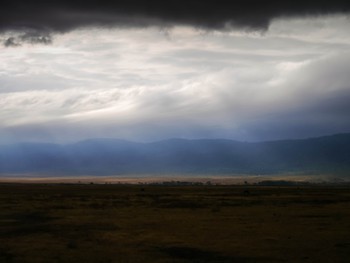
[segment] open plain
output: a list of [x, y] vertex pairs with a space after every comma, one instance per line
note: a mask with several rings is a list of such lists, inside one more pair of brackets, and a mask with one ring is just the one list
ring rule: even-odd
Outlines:
[[296, 186], [228, 185], [177, 185], [71, 184], [39, 184], [1, 183], [0, 188], [0, 262], [6, 263], [47, 262], [175, 262], [202, 262], [206, 263], [221, 262], [350, 262], [350, 186], [304, 185]]

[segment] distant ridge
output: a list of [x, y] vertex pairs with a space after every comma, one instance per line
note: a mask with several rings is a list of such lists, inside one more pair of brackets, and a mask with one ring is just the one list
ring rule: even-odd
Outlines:
[[45, 143], [20, 143], [0, 146], [0, 174], [27, 174], [50, 175], [95, 175], [148, 174], [155, 173], [170, 174], [174, 173], [193, 174], [268, 174], [289, 172], [294, 173], [320, 173], [347, 174], [350, 170], [350, 133], [343, 133], [327, 136], [304, 139], [257, 142], [242, 142], [224, 139], [199, 139], [195, 140], [183, 139], [171, 139], [148, 143], [140, 143], [123, 140], [102, 138], [85, 140], [75, 143], [65, 145]]

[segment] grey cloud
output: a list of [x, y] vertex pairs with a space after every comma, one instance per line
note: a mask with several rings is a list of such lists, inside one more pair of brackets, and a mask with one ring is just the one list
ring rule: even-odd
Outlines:
[[5, 47], [15, 47], [20, 46], [20, 44], [15, 37], [10, 37], [6, 39], [3, 43]]
[[242, 127], [249, 132], [248, 137], [257, 140], [263, 140], [293, 138], [302, 138], [350, 131], [350, 121], [349, 117], [350, 109], [350, 98], [349, 69], [350, 65], [349, 61], [349, 53], [340, 53], [340, 54], [323, 58], [315, 61], [299, 69], [288, 82], [287, 90], [295, 90], [282, 107], [276, 106], [273, 111], [245, 123], [242, 123]]
[[16, 47], [21, 46], [21, 45], [26, 43], [33, 44], [42, 44], [47, 45], [52, 43], [52, 38], [51, 34], [47, 32], [33, 31], [29, 30], [29, 31], [19, 35], [15, 36], [11, 36], [6, 39], [3, 43], [5, 47]]
[[[302, 38], [295, 40], [295, 35], [279, 38], [276, 32], [270, 32], [261, 37], [250, 37], [241, 32], [229, 34], [215, 32], [202, 36], [193, 28], [173, 28], [175, 41], [165, 40], [154, 27], [144, 30], [108, 30], [94, 29], [75, 31], [57, 37], [57, 44], [47, 49], [37, 48], [14, 50], [9, 49], [1, 54], [2, 64], [10, 66], [2, 69], [5, 74], [1, 77], [7, 88], [2, 85], [4, 102], [1, 108], [2, 116], [0, 133], [12, 134], [16, 138], [24, 140], [53, 140], [57, 138], [63, 141], [78, 140], [91, 137], [116, 137], [133, 140], [157, 140], [172, 137], [199, 138], [228, 138], [240, 140], [263, 140], [308, 137], [350, 131], [349, 111], [350, 89], [349, 85], [350, 51], [347, 41], [349, 33], [333, 26], [321, 29], [317, 26], [307, 29], [322, 41], [303, 42]], [[323, 40], [335, 32], [339, 34], [329, 43]], [[291, 26], [288, 21], [284, 21], [285, 29]], [[346, 28], [348, 22], [339, 20]], [[311, 23], [307, 18], [303, 23]], [[46, 72], [49, 67], [54, 71]], [[103, 50], [104, 43], [108, 44]]]
[[31, 32], [26, 32], [26, 33], [20, 36], [19, 39], [24, 42], [27, 42], [33, 44], [51, 44], [52, 42], [52, 38], [50, 34], [48, 33]]

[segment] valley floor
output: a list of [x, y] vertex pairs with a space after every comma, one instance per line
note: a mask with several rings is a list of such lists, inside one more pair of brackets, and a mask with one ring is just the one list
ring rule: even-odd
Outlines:
[[348, 186], [328, 186], [322, 185], [285, 187], [215, 185], [185, 186], [103, 184], [30, 184], [0, 183], [0, 262], [8, 263], [45, 262], [130, 262], [202, 262], [206, 263], [223, 262], [349, 262], [350, 254], [350, 190]]

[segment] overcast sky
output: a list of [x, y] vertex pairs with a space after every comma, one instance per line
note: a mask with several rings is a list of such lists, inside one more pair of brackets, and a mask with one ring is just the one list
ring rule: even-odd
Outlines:
[[[53, 1], [56, 5], [41, 5], [42, 1], [12, 1], [21, 5], [7, 4], [0, 12], [0, 92], [0, 142], [31, 141], [67, 142], [99, 137], [109, 137], [140, 141], [152, 141], [175, 137], [182, 138], [224, 138], [248, 141], [254, 141], [309, 137], [350, 131], [350, 18], [347, 4], [332, 5], [308, 6], [300, 8], [296, 5], [262, 9], [250, 9], [242, 3], [235, 13], [226, 12], [224, 7], [208, 6], [197, 11], [196, 5], [187, 9], [169, 9], [142, 5], [140, 1], [133, 5], [107, 6], [96, 9], [95, 1], [85, 1], [92, 5], [82, 8], [78, 5], [67, 5], [65, 1]], [[33, 15], [25, 15], [23, 10], [32, 11]], [[28, 6], [28, 2], [36, 3]]]

